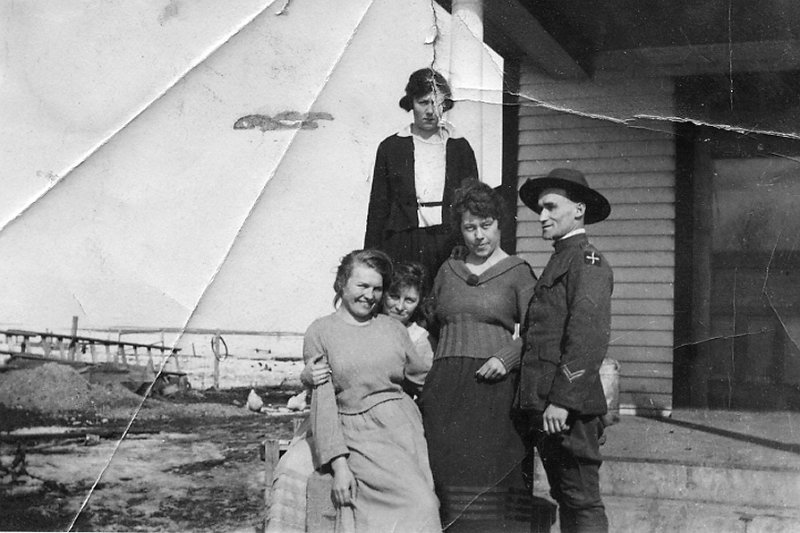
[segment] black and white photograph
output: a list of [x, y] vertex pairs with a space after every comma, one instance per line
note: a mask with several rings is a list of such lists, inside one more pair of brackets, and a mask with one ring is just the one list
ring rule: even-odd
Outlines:
[[672, 533], [775, 533], [800, 531], [800, 41], [800, 3], [783, 0], [0, 0], [0, 531], [208, 531], [266, 533]]

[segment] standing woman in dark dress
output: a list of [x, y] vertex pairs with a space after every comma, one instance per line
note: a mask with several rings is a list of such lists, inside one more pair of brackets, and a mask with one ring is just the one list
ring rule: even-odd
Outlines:
[[454, 105], [448, 83], [441, 74], [429, 67], [412, 72], [399, 106], [413, 113], [413, 123], [382, 141], [377, 151], [367, 219], [364, 247], [382, 249], [396, 261], [412, 261], [421, 263], [429, 274], [429, 281], [451, 252], [456, 242], [449, 223], [454, 191], [464, 179], [479, 177], [474, 152], [466, 139], [457, 135], [451, 126], [441, 116]]
[[512, 411], [522, 344], [519, 339], [513, 340], [514, 327], [523, 321], [536, 281], [530, 266], [524, 260], [506, 253], [500, 246], [501, 233], [500, 226], [506, 214], [500, 194], [485, 184], [473, 180], [456, 191], [453, 213], [453, 225], [458, 225], [468, 252], [465, 258], [448, 258], [436, 276], [433, 292], [435, 315], [439, 328], [437, 349], [422, 392], [423, 421], [435, 486], [441, 503], [443, 524], [448, 531], [504, 531], [504, 506], [511, 488], [523, 489], [521, 466], [524, 455], [524, 444], [516, 429]]

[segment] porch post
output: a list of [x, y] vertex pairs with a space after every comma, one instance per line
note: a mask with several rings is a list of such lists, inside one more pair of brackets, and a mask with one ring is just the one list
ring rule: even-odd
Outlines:
[[452, 122], [460, 133], [469, 141], [475, 152], [479, 170], [482, 180], [484, 175], [483, 152], [483, 122], [482, 101], [484, 100], [481, 88], [483, 84], [483, 38], [484, 34], [483, 13], [483, 0], [453, 0], [451, 9], [450, 82], [453, 92], [453, 99], [457, 102], [454, 108], [448, 114], [448, 120]]

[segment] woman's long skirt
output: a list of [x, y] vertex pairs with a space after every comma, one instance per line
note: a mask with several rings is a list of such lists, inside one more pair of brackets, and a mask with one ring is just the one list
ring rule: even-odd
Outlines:
[[434, 491], [420, 412], [412, 399], [404, 395], [402, 399], [385, 401], [360, 414], [339, 416], [349, 453], [348, 464], [357, 481], [357, 496], [352, 510], [356, 532], [432, 532], [441, 533], [441, 527], [438, 509], [438, 501]]
[[[487, 360], [462, 357], [451, 357], [435, 360], [425, 382], [422, 397], [424, 425], [436, 490], [441, 502], [443, 526], [449, 531], [481, 531], [491, 523], [493, 531], [516, 529], [519, 525], [510, 524], [518, 519], [521, 512], [524, 516], [527, 496], [522, 478], [521, 464], [525, 453], [521, 434], [521, 422], [514, 418], [511, 409], [516, 387], [516, 374], [512, 373], [500, 382], [489, 383], [476, 381], [475, 373]], [[529, 512], [520, 520], [529, 520]]]

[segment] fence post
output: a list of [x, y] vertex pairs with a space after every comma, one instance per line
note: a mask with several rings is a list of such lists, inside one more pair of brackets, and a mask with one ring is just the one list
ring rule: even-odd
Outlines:
[[70, 360], [73, 361], [75, 360], [76, 352], [77, 340], [78, 320], [78, 316], [73, 315], [72, 318], [71, 334], [71, 338], [68, 351]]

